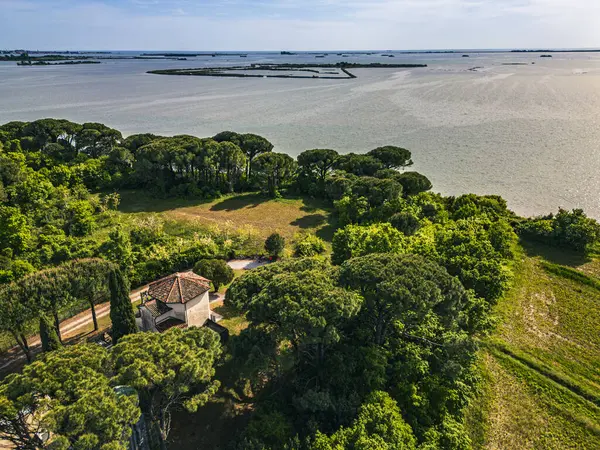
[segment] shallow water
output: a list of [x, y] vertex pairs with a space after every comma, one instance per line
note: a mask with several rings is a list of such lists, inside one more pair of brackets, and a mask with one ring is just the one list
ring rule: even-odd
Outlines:
[[[600, 91], [600, 53], [560, 53], [551, 58], [540, 58], [538, 54], [471, 54], [470, 59], [455, 55], [399, 55], [388, 59], [377, 55], [341, 57], [333, 55], [315, 60], [314, 55], [251, 54], [247, 57], [205, 57], [183, 61], [128, 60], [106, 61], [99, 65], [18, 67], [13, 63], [0, 63], [0, 123], [49, 117], [105, 123], [127, 134], [146, 132], [208, 136], [227, 129], [264, 135], [275, 144], [276, 150], [295, 155], [308, 148], [334, 148], [341, 152], [364, 152], [383, 144], [405, 146], [413, 152], [414, 168], [430, 177], [436, 190], [448, 195], [468, 192], [501, 194], [518, 214], [529, 215], [553, 212], [560, 206], [567, 208], [580, 207], [600, 219]], [[321, 63], [341, 60], [349, 62], [428, 63], [428, 69], [351, 69], [359, 78], [350, 80], [282, 79], [240, 79], [151, 75], [144, 72], [154, 69], [246, 64], [253, 62], [294, 62]], [[519, 62], [526, 65], [502, 65]]]

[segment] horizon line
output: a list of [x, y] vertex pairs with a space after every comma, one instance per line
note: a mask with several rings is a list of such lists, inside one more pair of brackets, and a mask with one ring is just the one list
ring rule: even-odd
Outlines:
[[263, 53], [284, 52], [313, 53], [340, 52], [349, 53], [358, 52], [362, 53], [369, 52], [451, 52], [467, 51], [478, 52], [486, 51], [490, 52], [517, 51], [559, 51], [563, 52], [576, 51], [589, 51], [600, 50], [600, 47], [549, 47], [538, 46], [534, 47], [517, 47], [495, 48], [433, 48], [411, 49], [310, 49], [306, 50], [290, 49], [274, 49], [252, 50], [235, 49], [225, 50], [189, 50], [167, 49], [155, 49], [151, 50], [145, 49], [77, 49], [73, 48], [69, 49], [53, 49], [11, 48], [0, 49], [0, 51], [11, 51], [20, 50], [42, 52], [153, 52], [212, 53], [228, 53], [232, 52]]

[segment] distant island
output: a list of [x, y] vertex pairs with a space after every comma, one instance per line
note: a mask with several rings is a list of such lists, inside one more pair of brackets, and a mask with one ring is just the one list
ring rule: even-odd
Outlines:
[[[166, 75], [202, 76], [219, 77], [252, 78], [301, 78], [324, 79], [352, 79], [357, 77], [347, 69], [372, 68], [426, 68], [427, 64], [393, 64], [371, 63], [347, 63], [324, 64], [253, 64], [245, 66], [201, 68], [175, 69], [165, 69], [148, 71], [149, 74]], [[344, 74], [334, 73], [330, 71], [324, 72], [318, 69], [338, 69]], [[284, 71], [289, 73], [276, 73]], [[253, 73], [259, 71], [263, 73]]]
[[0, 61], [20, 61], [41, 62], [62, 61], [81, 60], [98, 59], [91, 56], [83, 55], [73, 56], [69, 55], [57, 54], [48, 54], [37, 56], [33, 56], [29, 53], [26, 52], [18, 54], [6, 54], [0, 55]]
[[92, 64], [101, 64], [101, 61], [87, 60], [74, 60], [54, 62], [50, 62], [43, 60], [34, 61], [28, 60], [30, 61], [21, 61], [17, 62], [17, 66], [40, 66], [63, 65], [71, 65]]
[[226, 56], [247, 56], [247, 53], [219, 53], [215, 52], [213, 53], [143, 53], [139, 56], [146, 57], [164, 57], [171, 58], [188, 57], [211, 56], [209, 57]]

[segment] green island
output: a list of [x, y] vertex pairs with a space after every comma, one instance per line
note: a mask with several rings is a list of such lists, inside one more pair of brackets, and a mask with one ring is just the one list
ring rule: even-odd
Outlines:
[[78, 61], [94, 59], [98, 59], [99, 58], [86, 55], [75, 55], [53, 54], [38, 55], [34, 56], [28, 53], [20, 53], [18, 54], [10, 54], [0, 55], [0, 61], [35, 62], [44, 62], [67, 61]]
[[60, 65], [71, 65], [92, 64], [100, 64], [100, 61], [86, 60], [69, 60], [65, 61], [51, 62], [44, 60], [40, 60], [34, 61], [29, 60], [25, 61], [21, 61], [17, 62], [17, 65], [22, 66], [37, 66]]
[[[209, 138], [139, 134], [123, 137], [119, 131], [99, 123], [76, 123], [57, 118], [9, 123], [0, 126], [0, 362], [0, 445], [6, 448], [115, 450], [132, 448], [253, 450], [436, 449], [596, 449], [600, 447], [600, 243], [600, 224], [578, 209], [529, 218], [517, 216], [500, 196], [467, 194], [451, 197], [436, 194], [427, 176], [410, 170], [415, 155], [400, 146], [382, 146], [359, 155], [330, 149], [308, 149], [295, 158], [277, 151], [265, 137], [225, 131]], [[169, 320], [175, 326], [152, 333], [139, 330], [145, 314], [165, 315], [201, 295], [206, 297], [212, 318], [200, 327]]]
[[[214, 67], [182, 69], [165, 69], [148, 71], [149, 74], [190, 76], [226, 77], [247, 78], [308, 78], [331, 79], [353, 79], [357, 77], [347, 69], [376, 68], [426, 68], [427, 64], [393, 64], [371, 63], [343, 63], [325, 64], [294, 64], [290, 63], [280, 64], [254, 64], [242, 66], [220, 67]], [[321, 69], [339, 69], [344, 75], [337, 73], [333, 77], [330, 72], [321, 71]], [[307, 75], [303, 72], [312, 72], [312, 75]], [[284, 74], [276, 73], [282, 71], [289, 72]]]

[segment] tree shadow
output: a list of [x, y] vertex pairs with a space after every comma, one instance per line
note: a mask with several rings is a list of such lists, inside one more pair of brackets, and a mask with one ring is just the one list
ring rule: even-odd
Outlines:
[[259, 195], [254, 194], [243, 194], [225, 199], [213, 205], [210, 209], [212, 211], [233, 211], [245, 208], [254, 208], [258, 206], [263, 203], [267, 202], [272, 199]]
[[337, 229], [337, 226], [330, 221], [329, 222], [326, 226], [325, 226], [316, 231], [316, 235], [320, 238], [327, 242], [332, 242], [334, 234]]
[[303, 205], [300, 209], [301, 211], [306, 212], [312, 213], [321, 210], [328, 210], [332, 207], [329, 203], [322, 199], [318, 199], [307, 197], [301, 197]]
[[121, 199], [118, 210], [125, 213], [154, 212], [162, 212], [184, 207], [195, 206], [212, 202], [212, 199], [198, 198], [174, 198], [153, 196], [144, 191], [136, 190], [119, 191]]
[[191, 414], [184, 410], [173, 410], [172, 430], [169, 436], [169, 448], [176, 448], [180, 450], [195, 450], [200, 448], [221, 449], [230, 448], [239, 433], [247, 424], [251, 416], [251, 410], [250, 406], [245, 406], [226, 398], [222, 392], [216, 398], [205, 405], [196, 412]]
[[578, 267], [592, 260], [584, 254], [563, 248], [550, 246], [540, 243], [528, 241], [521, 239], [520, 242], [528, 257], [540, 257], [552, 263], [572, 267]]
[[327, 218], [324, 214], [318, 213], [317, 214], [313, 214], [301, 217], [296, 219], [290, 223], [292, 226], [296, 226], [302, 229], [316, 228], [326, 223], [327, 222]]

